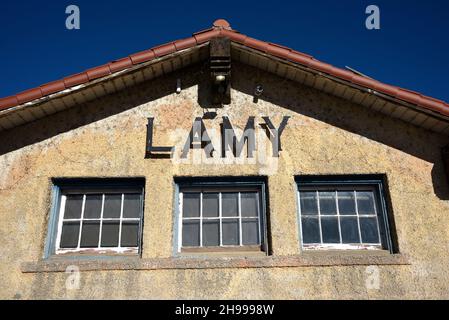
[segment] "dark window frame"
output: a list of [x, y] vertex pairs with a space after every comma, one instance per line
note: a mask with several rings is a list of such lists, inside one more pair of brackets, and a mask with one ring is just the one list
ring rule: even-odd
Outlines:
[[[297, 211], [300, 241], [299, 242], [301, 249], [306, 251], [321, 250], [345, 250], [376, 249], [390, 252], [391, 254], [399, 252], [395, 236], [395, 226], [390, 203], [390, 198], [388, 190], [388, 184], [386, 175], [304, 175], [300, 176], [295, 176]], [[300, 210], [300, 191], [312, 191], [319, 190], [319, 191], [332, 190], [342, 191], [353, 190], [361, 191], [368, 190], [374, 191], [376, 208], [379, 212], [378, 217], [379, 228], [381, 240], [381, 247], [375, 248], [368, 245], [362, 245], [358, 248], [339, 244], [324, 244], [321, 246], [316, 246], [308, 244], [304, 244], [303, 240], [302, 223], [302, 214]]]
[[[269, 256], [268, 214], [267, 179], [261, 176], [233, 177], [175, 177], [174, 181], [175, 185], [175, 201], [174, 205], [175, 211], [174, 224], [174, 255], [180, 255], [211, 253], [216, 253], [229, 254], [247, 252], [262, 253]], [[180, 209], [180, 195], [185, 190], [190, 191], [194, 190], [197, 192], [216, 192], [225, 191], [230, 192], [233, 190], [236, 192], [252, 191], [257, 190], [260, 195], [259, 203], [259, 211], [260, 245], [237, 245], [206, 247], [182, 247], [182, 224], [183, 220], [182, 213]]]
[[[142, 241], [144, 217], [145, 189], [145, 178], [140, 177], [134, 178], [52, 178], [52, 205], [49, 219], [49, 223], [44, 255], [44, 259], [55, 257], [64, 256], [68, 257], [73, 256], [93, 257], [104, 256], [120, 256], [127, 255], [140, 256], [142, 248]], [[140, 193], [140, 216], [134, 220], [139, 219], [137, 246], [135, 250], [121, 251], [114, 247], [87, 248], [80, 250], [68, 250], [57, 248], [57, 244], [60, 240], [61, 234], [60, 226], [62, 217], [63, 210], [61, 210], [62, 198], [65, 195], [69, 195], [75, 193], [94, 194], [105, 193], [109, 194], [116, 193]]]

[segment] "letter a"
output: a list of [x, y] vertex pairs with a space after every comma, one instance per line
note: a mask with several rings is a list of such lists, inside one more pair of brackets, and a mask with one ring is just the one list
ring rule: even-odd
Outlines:
[[380, 28], [380, 10], [378, 6], [374, 5], [369, 5], [366, 9], [365, 14], [370, 14], [366, 19], [365, 23], [366, 27], [369, 31], [374, 29], [379, 30]]
[[66, 14], [70, 14], [66, 19], [66, 28], [70, 30], [75, 29], [80, 29], [80, 11], [78, 6], [74, 5], [70, 5], [66, 7], [66, 11], [65, 12]]

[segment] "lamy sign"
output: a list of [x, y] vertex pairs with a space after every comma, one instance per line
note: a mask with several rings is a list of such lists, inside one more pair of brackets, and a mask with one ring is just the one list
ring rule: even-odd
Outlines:
[[[216, 148], [216, 144], [213, 143], [213, 137], [206, 128], [203, 118], [199, 117], [195, 118], [190, 131], [184, 139], [181, 148], [180, 159], [187, 159], [190, 150], [195, 149], [203, 149], [206, 158], [227, 158], [229, 154], [236, 158], [244, 156], [243, 150], [246, 145], [246, 158], [253, 158], [259, 144], [256, 143], [256, 125], [254, 116], [249, 117], [244, 128], [243, 132], [239, 135], [234, 128], [230, 120], [227, 116], [223, 116], [220, 126], [220, 135], [221, 145], [219, 149]], [[264, 121], [259, 124], [268, 139], [271, 143], [271, 153], [272, 157], [278, 158], [281, 150], [281, 137], [290, 117], [284, 116], [279, 125], [275, 126], [269, 117], [260, 117]], [[146, 157], [150, 158], [173, 155], [175, 151], [175, 146], [153, 146], [153, 134], [154, 118], [148, 117], [146, 147]]]

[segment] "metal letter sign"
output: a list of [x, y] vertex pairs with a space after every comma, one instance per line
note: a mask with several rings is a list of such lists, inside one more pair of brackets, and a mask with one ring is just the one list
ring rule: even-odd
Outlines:
[[[249, 117], [242, 135], [239, 139], [228, 117], [224, 117], [221, 126], [221, 158], [227, 158], [226, 152], [231, 151], [234, 157], [240, 157], [245, 145], [247, 145], [247, 158], [253, 158], [256, 150], [255, 117]], [[182, 149], [181, 159], [186, 159], [191, 149], [203, 149], [207, 158], [212, 158], [215, 150], [202, 118], [197, 116]], [[272, 157], [279, 157], [279, 151], [281, 151], [281, 136], [285, 128], [290, 117], [284, 116], [277, 130], [269, 118], [270, 117], [262, 117], [265, 123], [260, 125], [266, 129], [266, 133], [272, 145]], [[169, 157], [174, 153], [175, 146], [153, 146], [153, 132], [154, 118], [148, 118], [146, 146], [146, 158], [165, 158]]]
[[155, 153], [164, 154], [171, 153], [173, 148], [174, 147], [161, 147], [153, 146], [153, 126], [154, 118], [148, 118], [147, 130], [146, 149], [146, 157], [150, 158], [154, 156]]

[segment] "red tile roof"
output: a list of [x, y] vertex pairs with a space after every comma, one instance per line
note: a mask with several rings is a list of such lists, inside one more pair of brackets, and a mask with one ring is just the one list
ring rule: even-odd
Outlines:
[[63, 79], [42, 85], [36, 88], [27, 90], [18, 94], [0, 99], [0, 111], [56, 93], [61, 91], [131, 67], [135, 65], [204, 43], [215, 37], [222, 36], [229, 37], [232, 41], [276, 57], [290, 61], [327, 74], [376, 91], [449, 117], [449, 103], [405, 89], [390, 85], [358, 75], [350, 71], [338, 68], [326, 63], [317, 60], [311, 56], [277, 44], [261, 41], [247, 36], [232, 29], [226, 20], [220, 19], [215, 21], [212, 28], [196, 33], [191, 37], [175, 41], [149, 49], [109, 63], [85, 71], [81, 73], [69, 76]]

